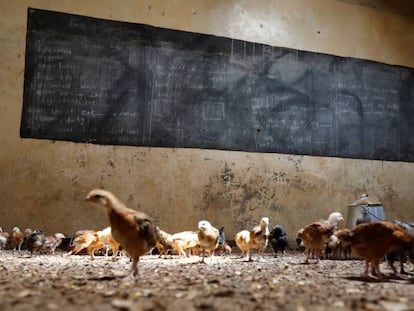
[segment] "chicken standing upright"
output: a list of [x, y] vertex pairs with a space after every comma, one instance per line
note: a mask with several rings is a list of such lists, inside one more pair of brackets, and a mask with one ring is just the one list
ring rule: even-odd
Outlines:
[[136, 277], [138, 273], [138, 263], [141, 256], [149, 252], [155, 245], [158, 238], [157, 228], [150, 217], [144, 213], [128, 208], [110, 192], [102, 189], [94, 189], [86, 196], [85, 201], [97, 206], [104, 208], [107, 212], [112, 232], [113, 237], [122, 247], [128, 254], [133, 261], [131, 271], [127, 277], [132, 279]]
[[227, 244], [226, 239], [225, 233], [224, 231], [224, 227], [220, 227], [219, 229], [219, 233], [218, 244], [216, 250], [219, 253], [231, 253], [232, 251], [231, 247]]
[[25, 238], [25, 236], [18, 227], [14, 227], [12, 230], [12, 232], [10, 238], [10, 242], [11, 244], [14, 249], [20, 251]]
[[263, 254], [268, 244], [269, 236], [270, 232], [268, 227], [269, 225], [269, 218], [267, 217], [263, 217], [260, 221], [259, 225], [254, 227], [250, 232], [249, 251], [249, 261], [252, 261], [252, 249], [253, 249], [257, 248], [259, 252], [260, 256], [259, 260], [264, 263]]
[[236, 244], [242, 252], [241, 257], [243, 257], [243, 255], [246, 251], [248, 254], [248, 261], [252, 261], [252, 249], [258, 249], [260, 256], [260, 261], [262, 262], [264, 261], [263, 256], [264, 251], [268, 244], [269, 234], [269, 217], [263, 217], [260, 221], [259, 225], [255, 226], [252, 230], [248, 231], [247, 230], [243, 230], [236, 234], [235, 239]]
[[198, 236], [199, 244], [202, 250], [202, 262], [204, 263], [205, 254], [206, 250], [211, 252], [211, 256], [210, 263], [212, 263], [214, 254], [214, 251], [218, 245], [219, 239], [219, 230], [211, 225], [210, 222], [209, 222], [205, 220], [201, 220], [203, 221], [199, 221], [198, 226], [199, 231], [198, 232]]
[[286, 233], [281, 225], [275, 225], [271, 231], [269, 237], [270, 243], [274, 251], [275, 255], [276, 258], [278, 253], [276, 252], [281, 251], [283, 255], [288, 244], [288, 238]]
[[66, 236], [62, 233], [57, 233], [52, 236], [46, 236], [42, 247], [48, 253], [49, 253], [53, 255], [55, 254], [55, 250], [62, 242], [65, 237]]
[[[374, 277], [383, 278], [379, 268], [379, 264], [386, 254], [395, 251], [399, 252], [414, 247], [414, 237], [397, 224], [385, 221], [362, 223], [351, 230], [347, 229], [338, 230], [335, 234], [341, 241], [352, 244], [351, 245], [352, 254], [365, 260], [365, 269], [363, 273], [363, 277], [369, 277], [369, 267], [371, 263], [371, 271]], [[396, 271], [394, 267], [392, 271]]]
[[36, 229], [38, 230], [34, 230], [27, 238], [26, 243], [27, 248], [30, 252], [31, 256], [33, 255], [33, 252], [36, 252], [41, 250], [42, 249], [45, 238], [42, 230]]
[[9, 233], [4, 231], [2, 227], [0, 227], [0, 250], [4, 250], [6, 248], [9, 241], [10, 236]]
[[321, 222], [314, 222], [301, 229], [298, 231], [297, 236], [302, 240], [304, 245], [306, 249], [306, 254], [307, 252], [305, 263], [309, 263], [309, 258], [312, 253], [317, 259], [316, 263], [318, 263], [320, 255], [328, 239], [333, 233], [335, 230], [335, 225], [328, 224]]
[[240, 259], [241, 258], [243, 258], [246, 254], [247, 256], [250, 248], [250, 231], [248, 230], [242, 230], [235, 235], [234, 239], [236, 244], [241, 251]]
[[337, 229], [338, 229], [339, 222], [340, 223], [344, 221], [343, 215], [339, 212], [331, 212], [326, 221], [325, 219], [323, 222], [330, 225], [334, 225], [336, 230]]

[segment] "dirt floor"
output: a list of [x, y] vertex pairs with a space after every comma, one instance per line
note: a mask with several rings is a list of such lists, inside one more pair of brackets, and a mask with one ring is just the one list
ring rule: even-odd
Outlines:
[[[142, 257], [139, 265], [140, 277], [135, 281], [128, 281], [123, 278], [131, 267], [128, 258], [124, 257], [112, 262], [110, 257], [99, 256], [92, 262], [88, 256], [77, 255], [66, 257], [61, 252], [54, 255], [35, 255], [31, 257], [26, 253], [15, 253], [3, 250], [0, 254], [0, 310], [181, 310], [293, 310], [297, 311], [314, 310], [414, 310], [414, 275], [404, 279], [391, 278], [381, 282], [365, 280], [360, 277], [364, 262], [356, 260], [323, 260], [318, 264], [304, 264], [304, 255], [296, 252], [289, 252], [282, 257], [274, 258], [272, 254], [266, 254], [264, 263], [259, 262], [255, 256], [255, 262], [247, 262], [234, 254], [222, 256], [215, 256], [212, 264], [201, 264], [198, 255], [187, 258], [160, 258], [154, 255]], [[389, 275], [391, 271], [385, 263], [381, 265], [382, 272]], [[407, 270], [412, 272], [413, 266], [407, 265]]]

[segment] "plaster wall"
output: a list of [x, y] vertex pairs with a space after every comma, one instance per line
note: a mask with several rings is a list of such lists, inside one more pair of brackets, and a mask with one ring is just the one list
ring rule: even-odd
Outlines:
[[195, 229], [199, 219], [206, 219], [218, 226], [224, 226], [229, 240], [238, 230], [251, 228], [263, 216], [269, 216], [272, 224], [281, 223], [292, 237], [299, 228], [312, 221], [327, 217], [331, 211], [339, 211], [347, 216], [347, 205], [366, 192], [383, 204], [387, 218], [414, 221], [414, 163], [358, 160], [273, 154], [264, 154], [207, 150], [107, 146], [43, 140], [21, 139], [19, 133], [22, 105], [27, 7], [31, 7], [117, 20], [141, 23], [182, 30], [218, 35], [274, 45], [345, 56], [364, 58], [388, 63], [414, 67], [414, 8], [404, 1], [395, 1], [391, 8], [372, 1], [300, 0], [289, 1], [283, 0], [201, 0], [197, 1], [179, 0], [160, 1], [72, 0], [0, 0], [0, 208], [0, 225], [9, 231], [13, 226], [41, 228], [49, 235], [59, 231], [70, 234], [79, 229], [106, 227], [107, 217], [102, 211], [84, 204], [83, 199], [90, 189], [100, 187], [110, 190], [130, 207], [144, 211], [153, 216], [162, 228], [170, 232]]

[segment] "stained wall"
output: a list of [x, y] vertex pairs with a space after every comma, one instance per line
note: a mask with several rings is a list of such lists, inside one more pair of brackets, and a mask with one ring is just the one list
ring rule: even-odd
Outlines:
[[41, 228], [48, 234], [60, 231], [69, 234], [79, 229], [102, 228], [108, 224], [103, 211], [83, 204], [83, 199], [89, 190], [100, 187], [110, 190], [132, 208], [143, 210], [153, 216], [161, 227], [170, 232], [195, 229], [199, 219], [206, 219], [218, 226], [224, 226], [229, 240], [237, 231], [254, 226], [262, 216], [269, 216], [272, 224], [283, 224], [289, 235], [293, 236], [297, 230], [311, 221], [326, 218], [331, 211], [339, 211], [347, 216], [348, 205], [365, 192], [383, 203], [387, 218], [414, 221], [414, 164], [410, 163], [301, 156], [277, 154], [264, 154], [207, 150], [109, 146], [26, 139], [19, 138], [19, 130], [22, 105], [27, 7], [31, 7], [117, 20], [141, 23], [176, 29], [217, 35], [268, 44], [337, 55], [363, 58], [393, 64], [414, 67], [414, 7], [409, 1], [395, 1], [392, 7], [386, 1], [320, 0], [255, 0], [196, 1], [178, 0], [161, 1], [69, 0], [52, 0], [12, 1], [0, 0], [0, 194], [0, 225], [9, 231], [13, 226]]

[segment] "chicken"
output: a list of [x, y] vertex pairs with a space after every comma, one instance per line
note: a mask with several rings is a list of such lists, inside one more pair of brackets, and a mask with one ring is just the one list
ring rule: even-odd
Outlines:
[[162, 230], [157, 227], [158, 233], [158, 239], [156, 242], [156, 247], [158, 250], [160, 255], [159, 257], [163, 256], [162, 255], [166, 256], [168, 254], [169, 250], [172, 250], [173, 248], [173, 242], [172, 235]]
[[267, 217], [263, 217], [260, 221], [259, 225], [254, 227], [250, 232], [249, 251], [249, 261], [252, 261], [252, 249], [258, 248], [260, 256], [260, 261], [264, 263], [263, 254], [268, 244], [269, 234], [270, 234], [268, 226], [269, 226], [269, 218]]
[[198, 239], [200, 247], [202, 250], [202, 258], [201, 262], [204, 263], [205, 253], [207, 251], [211, 252], [210, 263], [213, 263], [214, 251], [218, 245], [219, 239], [219, 230], [211, 225], [210, 222], [206, 221], [207, 220], [203, 220], [198, 222]]
[[6, 249], [7, 246], [9, 241], [10, 236], [9, 233], [4, 231], [2, 227], [0, 227], [0, 250], [2, 250]]
[[113, 257], [111, 258], [115, 261], [120, 248], [120, 244], [113, 238], [112, 231], [111, 227], [107, 227], [104, 229], [96, 232], [97, 235], [100, 242], [102, 242], [106, 251], [105, 255], [108, 256], [108, 252], [110, 248], [111, 249]]
[[86, 249], [87, 254], [91, 255], [91, 260], [95, 260], [95, 253], [97, 250], [106, 249], [106, 257], [108, 254], [108, 249], [111, 248], [113, 255], [113, 260], [115, 260], [120, 248], [120, 244], [113, 239], [111, 232], [111, 227], [104, 228], [106, 229], [96, 231], [90, 230], [86, 230], [78, 231], [77, 234], [84, 232], [84, 233], [77, 236], [73, 241], [75, 247], [66, 255], [76, 254], [80, 253], [82, 250]]
[[27, 237], [26, 244], [28, 250], [30, 251], [31, 255], [32, 256], [34, 252], [40, 251], [42, 249], [45, 238], [43, 233], [42, 230], [37, 230], [39, 229], [35, 230]]
[[410, 234], [398, 225], [394, 223], [384, 221], [364, 223], [357, 226], [351, 230], [347, 229], [339, 230], [335, 233], [341, 241], [352, 244], [351, 245], [352, 254], [365, 260], [365, 269], [362, 276], [369, 277], [369, 267], [371, 264], [371, 272], [373, 277], [383, 277], [379, 268], [379, 264], [386, 254], [395, 251], [400, 252], [406, 249], [412, 248], [414, 244], [414, 239]]
[[263, 217], [260, 221], [259, 225], [255, 226], [252, 230], [248, 231], [247, 230], [243, 230], [236, 234], [235, 239], [236, 245], [240, 248], [241, 252], [241, 257], [243, 257], [243, 254], [246, 253], [248, 254], [248, 261], [252, 261], [252, 249], [259, 249], [260, 259], [258, 259], [262, 262], [264, 261], [263, 256], [264, 251], [268, 244], [269, 232], [268, 226], [269, 226], [269, 217]]
[[190, 250], [195, 248], [199, 245], [198, 234], [196, 231], [183, 231], [174, 234], [171, 236], [172, 240], [172, 245], [179, 255], [182, 256], [187, 257], [185, 250]]
[[218, 245], [222, 245], [222, 244], [226, 243], [225, 233], [224, 231], [224, 227], [220, 227], [219, 230]]
[[328, 259], [340, 259], [342, 254], [341, 250], [342, 244], [338, 237], [336, 236], [334, 231], [334, 233], [328, 238], [325, 248], [325, 258]]
[[269, 240], [275, 254], [275, 257], [277, 257], [277, 251], [281, 251], [283, 255], [288, 244], [288, 238], [286, 233], [281, 225], [275, 225], [271, 231], [269, 235]]
[[24, 233], [25, 237], [28, 238], [33, 232], [31, 228], [25, 228]]
[[93, 231], [94, 232], [87, 232], [78, 236], [73, 240], [74, 248], [65, 255], [68, 256], [73, 254], [77, 254], [86, 249], [87, 255], [88, 253], [91, 257], [91, 261], [95, 259], [95, 251], [99, 250], [104, 248], [105, 244], [101, 241], [99, 239], [99, 235], [98, 237], [97, 232]]
[[65, 235], [61, 233], [57, 233], [52, 236], [46, 236], [44, 240], [44, 242], [42, 246], [44, 251], [47, 253], [54, 255], [55, 254], [55, 250], [62, 242], [62, 241], [65, 237]]
[[321, 222], [314, 222], [301, 229], [298, 231], [297, 236], [302, 240], [306, 250], [306, 257], [305, 264], [309, 263], [309, 258], [311, 254], [315, 256], [317, 260], [316, 263], [318, 263], [321, 252], [324, 248], [325, 244], [330, 236], [332, 235], [335, 230], [335, 225], [328, 224]]
[[219, 235], [218, 244], [215, 251], [219, 253], [231, 253], [232, 251], [231, 247], [227, 244], [225, 236], [224, 227], [220, 227], [219, 230]]
[[218, 245], [215, 251], [217, 254], [217, 251], [220, 255], [222, 253], [226, 253], [228, 254], [232, 253], [232, 249], [231, 246], [226, 243], [223, 244], [219, 245]]
[[76, 246], [80, 244], [81, 243], [76, 244], [75, 241], [77, 237], [87, 234], [93, 234], [97, 231], [89, 229], [88, 229], [82, 229], [77, 231], [73, 234], [72, 235], [68, 244], [67, 251], [68, 249], [66, 256], [70, 256], [72, 254], [81, 254], [82, 252], [82, 250], [86, 250], [87, 253], [87, 248], [78, 248], [76, 252], [74, 250]]
[[344, 218], [342, 214], [339, 212], [333, 212], [332, 211], [326, 220], [321, 220], [323, 223], [331, 225], [335, 225], [335, 229], [338, 229], [338, 224], [344, 222]]
[[241, 258], [243, 258], [246, 254], [247, 256], [250, 248], [250, 231], [248, 230], [242, 230], [236, 234], [234, 239], [236, 244], [241, 251], [240, 259]]
[[128, 208], [110, 192], [102, 189], [96, 189], [89, 192], [84, 201], [105, 209], [108, 215], [113, 237], [122, 247], [132, 259], [132, 266], [127, 278], [134, 279], [138, 273], [138, 263], [141, 256], [149, 252], [155, 245], [158, 239], [158, 232], [156, 226], [151, 218], [144, 213]]
[[[397, 271], [394, 266], [394, 262], [398, 256], [400, 263], [400, 273], [403, 274], [407, 274], [407, 273], [404, 268], [404, 264], [406, 260], [406, 256], [407, 257], [409, 258], [411, 262], [414, 262], [414, 248], [412, 247], [405, 249], [401, 250], [393, 251], [387, 254], [387, 260], [395, 275], [398, 275]], [[414, 223], [409, 223], [396, 220], [392, 221], [392, 222], [398, 225], [403, 229], [409, 234], [414, 237]]]
[[10, 238], [11, 247], [15, 250], [16, 250], [20, 251], [23, 243], [24, 241], [25, 235], [20, 231], [19, 227], [14, 227], [12, 230], [12, 232]]

